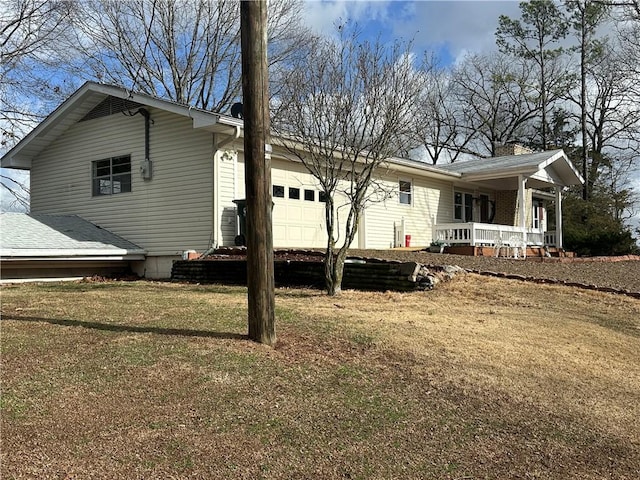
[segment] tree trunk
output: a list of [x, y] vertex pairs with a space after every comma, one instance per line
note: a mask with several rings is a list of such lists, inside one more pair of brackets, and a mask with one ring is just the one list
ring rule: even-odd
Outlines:
[[342, 289], [342, 284], [344, 269], [344, 265], [348, 248], [342, 247], [336, 251], [335, 249], [327, 250], [327, 253], [325, 257], [325, 279], [327, 290], [327, 294], [330, 296], [340, 296]]
[[585, 21], [586, 11], [586, 4], [581, 10], [582, 19], [581, 24], [582, 31], [581, 32], [580, 70], [581, 84], [581, 96], [580, 100], [581, 114], [580, 126], [581, 130], [582, 146], [582, 173], [584, 181], [582, 194], [584, 202], [588, 200], [590, 195], [589, 184], [588, 146], [587, 123], [587, 108], [586, 104], [587, 100], [586, 71], [586, 50], [587, 46]]

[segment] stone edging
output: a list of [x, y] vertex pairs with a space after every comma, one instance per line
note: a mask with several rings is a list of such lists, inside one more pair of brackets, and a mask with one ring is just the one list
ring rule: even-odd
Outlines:
[[609, 262], [640, 261], [640, 255], [636, 255], [628, 254], [629, 255], [611, 256], [581, 257], [540, 257], [528, 256], [525, 260], [534, 262], [536, 261], [544, 263], [579, 263], [602, 262]]
[[518, 274], [512, 274], [489, 271], [485, 271], [472, 269], [465, 269], [468, 273], [473, 273], [485, 276], [491, 276], [499, 278], [503, 278], [523, 281], [527, 281], [540, 284], [560, 285], [595, 291], [625, 295], [635, 298], [640, 299], [640, 292], [636, 292], [624, 289], [620, 289], [612, 287], [607, 287], [555, 279], [542, 278], [522, 275]]

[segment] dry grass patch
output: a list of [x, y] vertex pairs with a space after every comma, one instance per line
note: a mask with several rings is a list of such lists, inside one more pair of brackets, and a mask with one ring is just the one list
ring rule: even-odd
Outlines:
[[2, 288], [2, 478], [590, 478], [634, 478], [640, 467], [640, 362], [640, 301], [625, 297], [467, 275], [432, 292], [411, 294], [348, 292], [336, 300], [310, 290], [281, 289], [277, 291], [278, 347], [272, 349], [246, 341], [246, 289], [231, 287], [181, 285], [146, 282], [91, 284], [26, 285]]

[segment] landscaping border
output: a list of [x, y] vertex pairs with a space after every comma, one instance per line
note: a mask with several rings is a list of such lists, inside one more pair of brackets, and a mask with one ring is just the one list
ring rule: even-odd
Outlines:
[[491, 276], [499, 278], [503, 278], [523, 281], [527, 281], [540, 284], [545, 284], [560, 285], [595, 291], [625, 295], [635, 298], [640, 299], [640, 292], [633, 291], [611, 287], [599, 286], [591, 284], [587, 284], [578, 282], [573, 282], [551, 278], [542, 278], [517, 274], [512, 274], [489, 271], [470, 269], [466, 269], [467, 272], [474, 273], [485, 276]]

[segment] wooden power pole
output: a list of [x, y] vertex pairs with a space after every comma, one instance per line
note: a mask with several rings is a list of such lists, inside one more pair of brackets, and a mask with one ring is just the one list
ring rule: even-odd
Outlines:
[[273, 253], [270, 142], [269, 100], [267, 58], [267, 0], [246, 0], [240, 2], [241, 22], [242, 76], [243, 100], [245, 180], [247, 229], [246, 233], [247, 249], [248, 315], [248, 331], [250, 339], [265, 344], [274, 345], [276, 341], [275, 326], [275, 306]]

